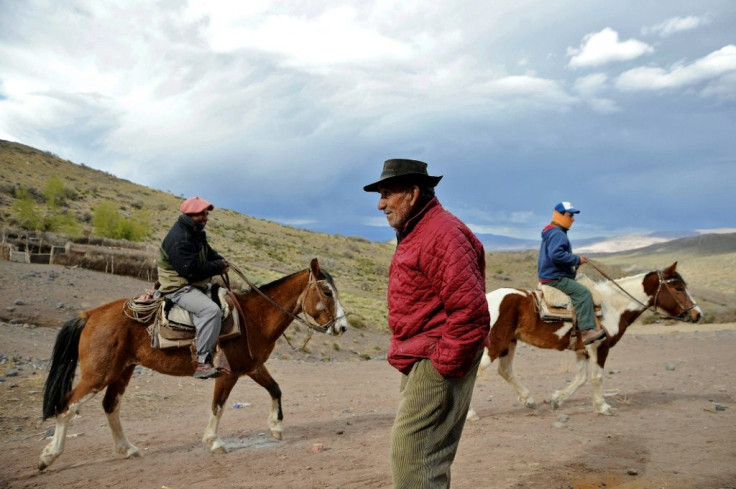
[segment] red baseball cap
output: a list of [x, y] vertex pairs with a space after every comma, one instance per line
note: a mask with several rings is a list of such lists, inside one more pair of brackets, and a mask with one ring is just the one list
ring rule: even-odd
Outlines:
[[214, 205], [199, 197], [195, 196], [185, 200], [180, 207], [180, 211], [184, 214], [197, 214], [206, 210], [214, 210]]

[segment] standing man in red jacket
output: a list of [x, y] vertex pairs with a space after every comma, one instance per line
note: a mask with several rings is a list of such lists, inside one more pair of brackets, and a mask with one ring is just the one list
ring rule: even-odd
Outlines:
[[482, 350], [488, 344], [490, 319], [485, 293], [485, 257], [482, 244], [464, 223], [443, 208], [433, 190], [443, 176], [429, 176], [425, 162], [406, 159], [386, 160], [379, 180], [364, 187], [366, 192], [380, 192], [378, 210], [385, 213], [389, 225], [396, 230], [397, 248], [389, 270], [388, 293], [388, 319], [391, 334], [388, 362], [402, 373], [399, 403], [391, 437], [391, 464], [394, 487], [404, 489], [437, 489], [450, 487], [450, 468], [456, 453], [470, 402]]

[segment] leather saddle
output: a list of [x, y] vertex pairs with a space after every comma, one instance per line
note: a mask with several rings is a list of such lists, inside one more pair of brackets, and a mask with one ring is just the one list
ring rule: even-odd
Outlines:
[[[188, 347], [193, 344], [195, 340], [196, 330], [193, 324], [191, 313], [170, 301], [164, 298], [160, 302], [159, 308], [154, 321], [148, 328], [152, 342], [152, 348], [164, 349]], [[213, 301], [220, 306], [222, 313], [222, 326], [218, 341], [220, 342], [240, 336], [242, 319], [232, 301], [237, 300], [224, 288], [214, 285], [210, 290]]]
[[[575, 322], [574, 313], [571, 300], [568, 295], [556, 288], [546, 285], [540, 283], [533, 292], [535, 298], [540, 319], [545, 322], [556, 322], [560, 321], [571, 322]], [[590, 290], [593, 299], [596, 321], [599, 325], [599, 319], [602, 315], [601, 301], [596, 293], [591, 280], [584, 276], [576, 280]]]

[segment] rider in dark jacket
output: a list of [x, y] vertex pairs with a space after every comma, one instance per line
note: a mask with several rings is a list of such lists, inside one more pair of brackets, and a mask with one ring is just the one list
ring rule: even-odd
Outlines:
[[169, 299], [191, 313], [193, 322], [197, 332], [196, 339], [198, 365], [194, 374], [196, 378], [209, 378], [218, 376], [219, 372], [212, 366], [212, 359], [221, 327], [221, 309], [206, 293], [211, 277], [228, 272], [228, 262], [208, 244], [204, 228], [208, 220], [209, 211], [214, 209], [213, 205], [197, 196], [184, 201], [180, 207], [182, 213], [163, 241], [159, 249], [158, 270], [159, 290]]

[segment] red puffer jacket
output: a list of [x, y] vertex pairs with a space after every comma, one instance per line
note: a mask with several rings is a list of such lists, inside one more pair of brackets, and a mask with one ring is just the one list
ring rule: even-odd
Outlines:
[[462, 222], [442, 207], [435, 197], [420, 213], [409, 221], [400, 236], [398, 245], [390, 266], [388, 288], [389, 325], [392, 334], [388, 357], [389, 363], [404, 374], [408, 374], [413, 364], [420, 359], [428, 357], [439, 373], [447, 378], [457, 378], [466, 375], [481, 348], [488, 344], [490, 318], [485, 293], [485, 258], [482, 244]]

